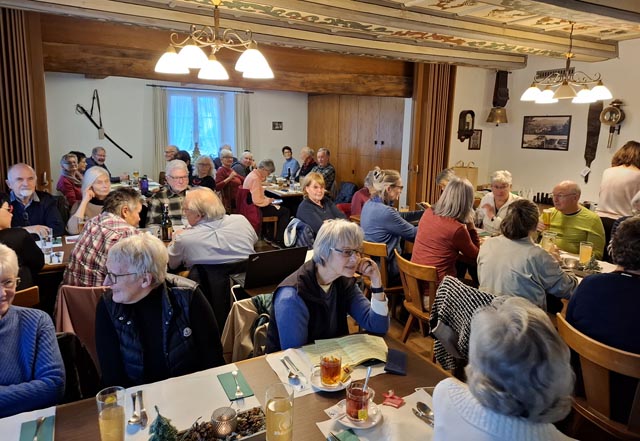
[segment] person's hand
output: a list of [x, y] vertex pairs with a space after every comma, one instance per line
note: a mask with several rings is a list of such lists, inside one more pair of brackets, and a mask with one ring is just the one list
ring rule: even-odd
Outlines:
[[542, 232], [548, 229], [548, 225], [547, 227], [542, 221], [539, 221], [536, 228], [536, 231], [541, 232]]
[[560, 251], [557, 245], [553, 244], [549, 250], [546, 251], [554, 258], [554, 259], [557, 263], [562, 264], [562, 259], [560, 255]]
[[85, 201], [89, 201], [95, 197], [95, 194], [91, 187], [88, 187], [85, 191], [83, 195], [83, 200]]
[[231, 177], [231, 179], [235, 177], [236, 176], [238, 176], [238, 173], [234, 170], [232, 170], [229, 176], [230, 179]]
[[369, 278], [371, 282], [371, 287], [381, 287], [382, 285], [380, 272], [377, 264], [370, 258], [366, 257], [361, 258], [356, 267], [356, 272], [360, 274]]
[[36, 234], [41, 237], [44, 235], [48, 235], [49, 233], [49, 227], [42, 225], [34, 225], [30, 226], [22, 227], [27, 231], [32, 234]]
[[493, 219], [495, 216], [495, 212], [493, 207], [489, 204], [486, 204], [481, 207], [484, 211], [485, 217], [487, 217], [489, 219]]

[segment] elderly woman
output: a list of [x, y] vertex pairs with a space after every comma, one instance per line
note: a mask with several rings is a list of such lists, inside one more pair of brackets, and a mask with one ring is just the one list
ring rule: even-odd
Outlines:
[[376, 170], [370, 170], [367, 174], [364, 180], [364, 184], [363, 188], [357, 191], [353, 196], [351, 202], [351, 216], [355, 215], [360, 216], [362, 209], [364, 205], [371, 197], [371, 192], [373, 188], [373, 177]]
[[60, 161], [61, 169], [61, 174], [55, 188], [62, 193], [67, 200], [70, 207], [74, 205], [78, 201], [82, 199], [81, 185], [82, 183], [82, 175], [78, 169], [78, 161], [76, 155], [69, 153], [63, 155]]
[[166, 272], [168, 257], [165, 245], [157, 238], [149, 234], [141, 234], [121, 240], [110, 249], [106, 263], [107, 273], [105, 285], [109, 288], [98, 303], [96, 314], [96, 345], [102, 373], [102, 381], [105, 386], [118, 385], [128, 387], [162, 380], [203, 370], [224, 364], [218, 327], [211, 307], [195, 282]]
[[39, 409], [55, 405], [64, 393], [65, 375], [64, 366], [56, 338], [52, 320], [45, 312], [35, 309], [12, 306], [19, 280], [18, 275], [19, 268], [16, 253], [6, 245], [0, 244], [0, 341], [2, 345], [2, 355], [0, 359], [0, 418], [23, 412]]
[[213, 161], [209, 155], [203, 155], [198, 158], [195, 163], [196, 171], [195, 175], [192, 179], [192, 184], [195, 186], [206, 187], [211, 189], [215, 191], [216, 187], [215, 178], [216, 173]]
[[235, 210], [237, 191], [243, 184], [244, 178], [232, 169], [234, 158], [232, 152], [226, 149], [222, 149], [219, 157], [222, 164], [217, 170], [215, 180], [216, 183], [215, 190], [221, 192], [222, 196], [222, 200], [227, 213], [231, 213]]
[[[467, 265], [471, 275], [475, 276], [475, 263], [478, 255], [480, 242], [473, 220], [474, 214], [473, 208], [474, 192], [472, 185], [467, 179], [460, 179], [454, 176], [449, 182], [435, 205], [426, 211], [419, 224], [411, 260], [417, 264], [436, 266], [439, 282], [447, 275], [456, 276], [457, 272], [456, 266], [462, 264]], [[463, 278], [465, 274], [460, 271], [459, 278]]]
[[500, 225], [501, 236], [488, 239], [480, 249], [477, 260], [480, 289], [497, 295], [515, 295], [524, 297], [543, 309], [547, 308], [547, 294], [560, 298], [570, 298], [577, 285], [577, 280], [574, 276], [564, 272], [552, 255], [534, 244], [531, 238], [535, 234], [539, 216], [538, 206], [525, 198], [512, 203]]
[[104, 205], [104, 201], [110, 192], [111, 188], [110, 177], [107, 171], [101, 167], [91, 167], [85, 174], [82, 183], [82, 199], [76, 202], [71, 209], [71, 215], [67, 223], [67, 230], [71, 235], [80, 234], [80, 225], [86, 220], [94, 217], [100, 214]]
[[389, 205], [394, 204], [399, 198], [404, 187], [399, 172], [395, 170], [381, 170], [376, 167], [373, 174], [373, 188], [371, 199], [363, 206], [360, 223], [364, 232], [364, 239], [371, 242], [383, 243], [387, 244], [387, 268], [389, 279], [388, 285], [396, 285], [400, 283], [398, 269], [394, 251], [396, 249], [400, 250], [400, 240], [411, 241], [415, 240], [417, 228], [409, 222], [419, 220], [424, 212], [420, 211], [401, 213]]
[[500, 233], [500, 224], [505, 215], [510, 204], [521, 197], [511, 194], [512, 176], [510, 172], [506, 170], [500, 170], [494, 172], [491, 176], [491, 192], [485, 195], [482, 199], [476, 212], [476, 225], [482, 228], [489, 233], [494, 234]]
[[326, 220], [339, 218], [344, 219], [345, 215], [340, 211], [329, 197], [325, 193], [325, 182], [323, 177], [320, 173], [312, 172], [303, 178], [303, 189], [304, 199], [300, 204], [297, 211], [296, 217], [308, 225], [316, 235], [322, 225]]
[[26, 230], [22, 228], [11, 228], [11, 223], [13, 215], [13, 207], [10, 203], [8, 195], [0, 193], [0, 243], [4, 244], [11, 248], [16, 254], [18, 259], [19, 271], [18, 275], [20, 282], [17, 289], [21, 290], [35, 285], [35, 277], [44, 265], [44, 256], [41, 250], [36, 243], [32, 235]]
[[574, 382], [574, 375], [569, 362], [570, 352], [555, 330], [546, 313], [523, 298], [517, 297], [498, 297], [492, 306], [476, 313], [471, 323], [469, 363], [466, 369], [467, 385], [453, 378], [441, 381], [434, 390], [433, 403], [435, 416], [433, 441], [454, 440], [533, 440], [558, 441], [571, 439], [558, 431], [552, 423], [563, 419], [571, 411], [571, 398]]
[[76, 155], [77, 159], [78, 166], [78, 170], [80, 174], [84, 175], [85, 172], [87, 168], [86, 158], [87, 159], [86, 155], [82, 152], [78, 151], [71, 151], [68, 153]]
[[315, 160], [315, 151], [311, 148], [306, 146], [301, 148], [300, 155], [301, 163], [299, 168], [295, 176], [295, 180], [299, 182], [308, 174], [311, 172], [311, 171], [317, 164]]
[[[282, 282], [273, 294], [273, 308], [268, 330], [267, 353], [301, 346], [312, 343], [318, 339], [334, 338], [348, 334], [347, 314], [354, 318], [359, 325], [370, 332], [382, 334], [387, 332], [389, 325], [387, 300], [382, 287], [380, 272], [375, 262], [368, 258], [360, 258], [363, 235], [359, 225], [340, 219], [327, 221], [322, 226], [314, 243], [314, 257]], [[371, 303], [362, 293], [353, 277], [356, 272], [371, 279], [372, 293]]]
[[211, 190], [205, 187], [196, 187], [188, 192], [183, 203], [183, 210], [191, 228], [175, 233], [174, 240], [168, 248], [169, 258], [169, 268], [176, 269], [183, 266], [189, 268], [197, 264], [221, 264], [244, 260], [254, 253], [254, 246], [258, 239], [257, 234], [247, 219], [242, 215], [227, 215], [224, 206], [216, 194]]

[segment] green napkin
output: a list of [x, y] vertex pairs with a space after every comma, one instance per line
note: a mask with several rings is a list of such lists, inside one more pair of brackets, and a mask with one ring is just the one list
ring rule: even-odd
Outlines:
[[[341, 441], [359, 441], [359, 437], [354, 433], [352, 429], [348, 429], [339, 433], [334, 433], [336, 438]], [[327, 439], [331, 439], [334, 437], [330, 437]]]
[[[53, 437], [55, 421], [55, 416], [51, 415], [53, 416], [46, 417], [40, 429], [38, 439], [40, 441], [53, 441]], [[33, 441], [35, 434], [37, 424], [35, 420], [22, 423], [21, 428], [19, 441]]]
[[236, 385], [235, 381], [231, 372], [221, 374], [217, 376], [229, 400], [232, 401], [236, 400], [236, 399], [249, 397], [254, 395], [252, 390], [244, 378], [242, 372], [238, 371], [237, 379], [244, 396], [239, 398], [235, 396], [236, 389]]

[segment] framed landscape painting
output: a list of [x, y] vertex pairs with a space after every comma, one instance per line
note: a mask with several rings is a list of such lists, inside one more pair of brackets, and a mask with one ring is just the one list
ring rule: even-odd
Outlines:
[[527, 149], [534, 149], [564, 151], [568, 151], [571, 122], [571, 115], [564, 116], [525, 116], [523, 124], [522, 148]]

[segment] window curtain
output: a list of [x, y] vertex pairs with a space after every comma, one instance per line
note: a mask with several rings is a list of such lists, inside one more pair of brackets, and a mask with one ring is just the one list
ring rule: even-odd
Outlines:
[[177, 146], [179, 150], [191, 150], [192, 141], [194, 138], [194, 120], [196, 116], [196, 111], [194, 108], [193, 100], [191, 95], [172, 92], [168, 94], [168, 119], [170, 122], [168, 129], [168, 139], [170, 144]]
[[166, 90], [161, 87], [153, 87], [153, 101], [155, 145], [153, 165], [153, 178], [159, 177], [160, 172], [165, 170], [164, 148], [168, 145], [167, 137], [168, 129], [167, 121], [168, 119], [167, 108], [167, 97]]
[[236, 123], [236, 131], [235, 135], [236, 143], [236, 153], [239, 155], [243, 150], [251, 148], [250, 123], [250, 98], [248, 94], [244, 93], [238, 93], [235, 95]]
[[[223, 97], [221, 93], [213, 96], [197, 96], [198, 132], [198, 140], [200, 144], [200, 149], [202, 153], [207, 153], [216, 155], [220, 147], [222, 136], [221, 123], [222, 119], [221, 114], [222, 103]], [[187, 150], [191, 152], [194, 146]]]

